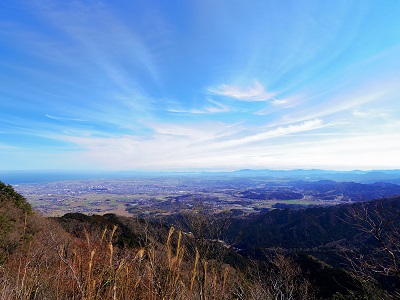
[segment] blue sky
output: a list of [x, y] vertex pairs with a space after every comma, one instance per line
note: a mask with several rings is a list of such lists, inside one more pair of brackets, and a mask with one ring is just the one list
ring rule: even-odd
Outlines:
[[286, 0], [238, 1], [234, 0], [170, 1], [79, 0], [71, 1], [1, 1], [0, 15], [0, 170], [37, 169], [168, 170], [207, 170], [320, 168], [327, 169], [400, 169], [400, 0], [368, 1], [308, 1]]

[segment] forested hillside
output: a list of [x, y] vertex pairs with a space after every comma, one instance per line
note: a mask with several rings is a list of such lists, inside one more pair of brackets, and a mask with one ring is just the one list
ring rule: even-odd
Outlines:
[[5, 261], [9, 254], [13, 252], [21, 242], [23, 240], [29, 240], [32, 236], [35, 230], [31, 221], [33, 212], [31, 207], [24, 197], [19, 194], [9, 185], [7, 185], [0, 181], [0, 256], [0, 263]]

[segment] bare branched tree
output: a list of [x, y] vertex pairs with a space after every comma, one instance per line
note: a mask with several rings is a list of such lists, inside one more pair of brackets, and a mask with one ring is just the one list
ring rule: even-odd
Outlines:
[[303, 275], [300, 267], [294, 262], [292, 258], [285, 256], [280, 249], [275, 249], [273, 253], [267, 254], [268, 261], [263, 263], [259, 261], [253, 261], [253, 262], [246, 277], [250, 279], [250, 281], [246, 287], [240, 287], [235, 291], [235, 295], [240, 299], [245, 299], [258, 300], [269, 299], [292, 300], [296, 299], [301, 300], [305, 300], [314, 299], [314, 295], [309, 282]]
[[215, 257], [215, 245], [225, 245], [221, 239], [224, 230], [229, 226], [229, 222], [228, 218], [219, 215], [215, 215], [209, 212], [204, 205], [196, 206], [191, 212], [184, 215], [184, 222], [183, 227], [186, 228], [188, 237], [187, 246], [190, 247], [193, 253], [197, 250], [202, 258], [209, 259], [211, 254], [214, 259]]
[[[382, 199], [373, 203], [363, 203], [359, 205], [352, 206], [349, 210], [348, 216], [351, 224], [357, 228], [367, 238], [372, 238], [370, 245], [365, 245], [365, 249], [347, 249], [346, 256], [351, 266], [352, 274], [359, 282], [363, 284], [363, 288], [370, 294], [377, 294], [376, 286], [379, 285], [379, 279], [385, 278], [386, 282], [390, 281], [398, 284], [400, 281], [400, 214], [400, 203], [399, 199], [394, 198], [392, 199]], [[380, 298], [390, 298], [399, 296], [398, 291], [395, 287], [387, 296], [383, 296]]]
[[216, 274], [212, 275], [217, 270], [223, 270], [223, 258], [228, 246], [221, 240], [222, 234], [229, 224], [228, 218], [215, 215], [209, 212], [204, 205], [200, 205], [193, 208], [191, 212], [184, 215], [183, 224], [181, 226], [185, 232], [185, 244], [188, 250], [188, 255], [192, 255], [192, 259], [194, 262], [193, 276], [191, 284], [192, 288], [195, 282], [199, 288], [199, 299], [207, 299], [207, 291], [214, 289], [209, 287], [217, 285], [209, 278], [217, 278]]

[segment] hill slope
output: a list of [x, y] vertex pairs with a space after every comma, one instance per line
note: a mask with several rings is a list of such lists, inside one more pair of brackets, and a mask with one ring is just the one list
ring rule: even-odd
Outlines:
[[[358, 243], [365, 242], [366, 235], [362, 238], [361, 233], [354, 218], [351, 214], [351, 210], [364, 209], [367, 211], [373, 211], [378, 205], [382, 212], [394, 212], [400, 209], [400, 196], [394, 196], [394, 197], [359, 203], [334, 206], [292, 210], [287, 209], [270, 211], [251, 218], [234, 220], [226, 233], [228, 240], [232, 242], [239, 240], [237, 247], [243, 249], [250, 249], [276, 247], [281, 247], [289, 249], [300, 249], [318, 247], [331, 243], [345, 240], [355, 246], [359, 246]], [[396, 219], [396, 224], [400, 224], [400, 220]]]
[[0, 181], [0, 264], [8, 255], [13, 252], [23, 239], [30, 238], [34, 230], [30, 217], [33, 213], [31, 206], [24, 197], [19, 194], [9, 185], [7, 185]]

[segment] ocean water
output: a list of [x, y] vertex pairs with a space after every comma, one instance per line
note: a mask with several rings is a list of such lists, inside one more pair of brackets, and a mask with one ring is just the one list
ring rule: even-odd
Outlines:
[[70, 180], [78, 180], [99, 179], [122, 178], [131, 178], [141, 176], [145, 176], [149, 173], [131, 172], [107, 172], [79, 171], [0, 171], [0, 181], [10, 185], [29, 183], [37, 183], [50, 182]]

